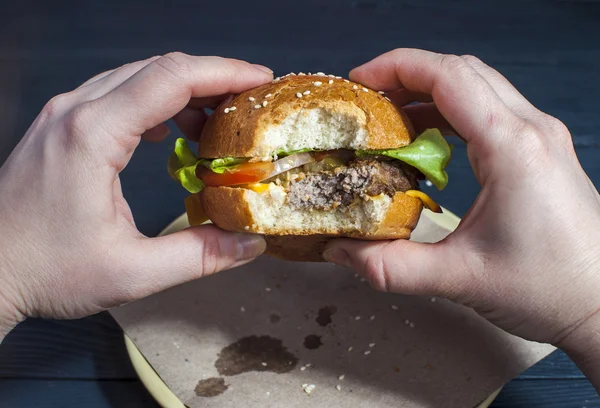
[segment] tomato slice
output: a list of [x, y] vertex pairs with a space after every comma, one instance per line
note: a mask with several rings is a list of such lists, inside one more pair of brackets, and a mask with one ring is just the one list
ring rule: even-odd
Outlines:
[[196, 175], [208, 186], [216, 187], [221, 186], [229, 186], [242, 184], [255, 183], [267, 179], [274, 170], [273, 162], [257, 162], [253, 163], [244, 163], [226, 171], [222, 174], [216, 173], [209, 169], [199, 165], [196, 169]]

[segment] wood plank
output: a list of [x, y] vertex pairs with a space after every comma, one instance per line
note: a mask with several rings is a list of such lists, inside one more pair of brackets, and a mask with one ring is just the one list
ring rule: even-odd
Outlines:
[[10, 333], [0, 347], [0, 379], [5, 378], [87, 379], [91, 380], [118, 379], [137, 379], [125, 348], [121, 329], [107, 312], [75, 321], [50, 321], [38, 319], [32, 319], [23, 323]]
[[22, 408], [26, 407], [45, 408], [53, 408], [57, 407], [68, 408], [160, 408], [157, 404], [139, 381], [88, 381], [66, 380], [0, 380], [0, 407], [5, 408]]
[[[1, 380], [0, 385], [0, 392], [3, 408], [21, 408], [25, 407], [52, 408], [59, 406], [63, 408], [135, 408], [139, 407], [158, 408], [142, 384], [136, 381], [93, 381], [53, 380]], [[491, 408], [514, 408], [518, 407], [537, 408], [586, 408], [600, 407], [600, 399], [591, 385], [585, 380], [530, 380], [528, 381], [514, 381], [508, 384], [493, 404]]]
[[591, 384], [585, 379], [577, 380], [531, 380], [513, 381], [506, 386], [491, 406], [491, 408], [543, 408], [587, 408], [600, 407], [600, 398]]

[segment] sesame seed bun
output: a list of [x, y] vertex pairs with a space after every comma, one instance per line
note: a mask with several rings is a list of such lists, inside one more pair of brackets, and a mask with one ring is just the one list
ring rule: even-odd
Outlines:
[[[308, 148], [314, 150], [347, 149], [351, 150], [397, 148], [410, 144], [416, 137], [412, 126], [406, 115], [383, 95], [354, 82], [322, 74], [312, 75], [290, 75], [232, 97], [223, 102], [209, 118], [200, 137], [198, 154], [200, 158], [242, 157], [257, 160], [272, 160], [275, 151], [291, 151]], [[384, 194], [374, 197], [359, 198], [349, 206], [341, 206], [330, 210], [300, 209], [291, 207], [287, 201], [285, 188], [272, 183], [266, 191], [259, 192], [241, 187], [206, 187], [196, 195], [202, 210], [216, 226], [230, 231], [263, 234], [267, 241], [267, 254], [285, 260], [318, 262], [323, 261], [322, 253], [327, 242], [336, 236], [370, 240], [393, 239], [408, 239], [416, 226], [423, 208], [421, 200], [400, 192], [390, 196]]]
[[238, 157], [267, 159], [278, 149], [289, 151], [307, 148], [318, 150], [328, 150], [337, 148], [360, 149], [373, 149], [396, 148], [410, 144], [415, 138], [414, 130], [405, 113], [389, 101], [385, 96], [356, 83], [343, 79], [322, 75], [291, 75], [231, 97], [222, 103], [209, 118], [200, 136], [198, 154], [202, 158]]

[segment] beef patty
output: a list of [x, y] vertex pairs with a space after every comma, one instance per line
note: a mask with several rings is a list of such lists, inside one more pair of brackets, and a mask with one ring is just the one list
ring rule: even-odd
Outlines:
[[341, 166], [331, 171], [325, 171], [309, 174], [301, 180], [295, 180], [290, 183], [288, 190], [288, 199], [291, 206], [298, 209], [304, 209], [327, 210], [341, 206], [347, 206], [357, 198], [362, 198], [366, 196], [376, 196], [382, 193], [392, 196], [397, 191], [405, 191], [418, 188], [418, 180], [423, 177], [416, 169], [398, 161], [381, 161], [373, 159], [358, 159], [345, 166]]

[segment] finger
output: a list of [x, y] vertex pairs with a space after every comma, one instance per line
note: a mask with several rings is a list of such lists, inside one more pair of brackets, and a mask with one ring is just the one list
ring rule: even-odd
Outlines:
[[188, 104], [187, 107], [196, 109], [200, 109], [205, 108], [214, 109], [220, 104], [227, 99], [231, 95], [225, 94], [219, 95], [200, 98], [192, 98]]
[[424, 93], [411, 91], [405, 88], [400, 89], [388, 92], [385, 94], [392, 102], [398, 106], [404, 106], [414, 102], [422, 102], [424, 103], [433, 101], [431, 95]]
[[460, 57], [465, 60], [470, 66], [486, 80], [509, 108], [518, 115], [526, 117], [539, 112], [509, 81], [500, 73], [487, 65], [477, 57], [470, 55], [465, 55]]
[[129, 245], [122, 255], [124, 257], [123, 264], [127, 266], [127, 270], [117, 272], [126, 274], [125, 285], [122, 289], [135, 298], [140, 298], [176, 285], [206, 276], [247, 263], [264, 252], [266, 244], [262, 236], [254, 234], [238, 234], [224, 231], [214, 226], [192, 227], [166, 236], [154, 238], [146, 238], [135, 242], [133, 248]]
[[455, 297], [462, 289], [460, 285], [462, 280], [455, 271], [460, 270], [460, 260], [455, 251], [450, 251], [447, 245], [440, 243], [434, 244], [420, 243], [404, 240], [367, 242], [349, 239], [331, 241], [323, 255], [327, 261], [343, 266], [350, 267], [366, 278], [374, 288], [381, 291], [420, 295], [440, 295], [448, 297]]
[[170, 130], [165, 123], [162, 123], [144, 132], [141, 136], [142, 140], [150, 142], [154, 142], [154, 143], [163, 141], [170, 133]]
[[448, 122], [439, 111], [434, 103], [420, 103], [420, 104], [405, 106], [403, 109], [408, 116], [417, 134], [418, 134], [430, 128], [438, 128], [444, 136], [458, 135], [456, 131]]
[[440, 112], [454, 128], [469, 142], [475, 141], [493, 148], [510, 138], [514, 137], [521, 125], [520, 119], [508, 108], [483, 77], [476, 72], [465, 60], [457, 56], [445, 55], [420, 50], [406, 49], [398, 49], [385, 54], [351, 71], [351, 78], [375, 89], [397, 89], [404, 87], [414, 92], [428, 93], [432, 96]]
[[155, 60], [107, 94], [93, 102], [91, 108], [104, 113], [98, 118], [103, 121], [103, 129], [109, 129], [109, 133], [120, 139], [115, 147], [120, 149], [122, 163], [126, 162], [139, 142], [139, 134], [167, 120], [182, 110], [188, 103], [192, 97], [205, 97], [240, 92], [266, 83], [272, 80], [272, 74], [268, 74], [264, 69], [242, 61], [215, 57], [194, 57], [179, 53], [172, 53]]
[[85, 92], [89, 100], [101, 97], [115, 88], [135, 74], [140, 70], [160, 57], [158, 55], [145, 60], [133, 62], [133, 63], [126, 64], [118, 68], [98, 75], [88, 81], [78, 88], [81, 92]]
[[189, 140], [197, 142], [199, 139], [200, 135], [208, 116], [203, 109], [194, 109], [189, 107], [188, 106], [174, 116], [173, 120], [184, 135]]

